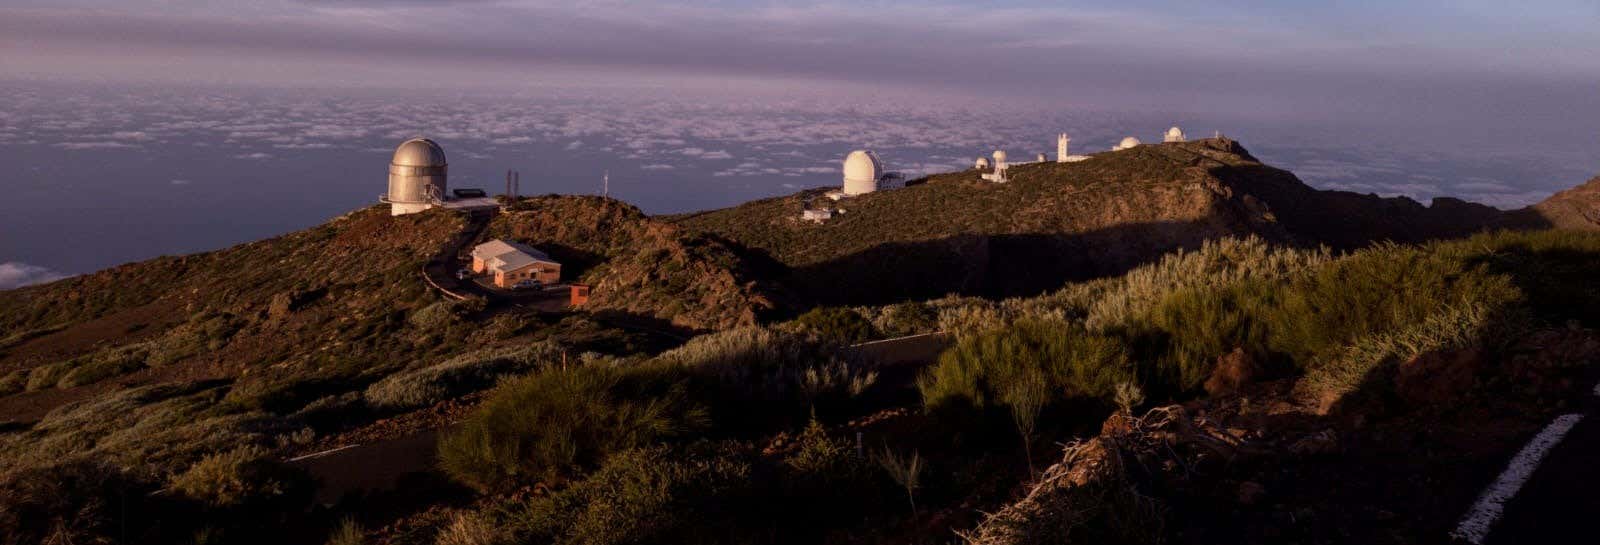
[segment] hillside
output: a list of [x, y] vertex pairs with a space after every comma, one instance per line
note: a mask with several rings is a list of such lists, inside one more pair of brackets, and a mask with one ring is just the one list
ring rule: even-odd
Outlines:
[[722, 237], [787, 266], [785, 284], [816, 302], [857, 303], [937, 296], [953, 292], [992, 295], [1033, 294], [1067, 281], [1117, 274], [1167, 252], [1221, 237], [1255, 235], [1270, 241], [1305, 246], [1323, 244], [1342, 249], [1362, 247], [1376, 240], [1414, 241], [1463, 235], [1503, 221], [1499, 210], [1452, 199], [1439, 199], [1430, 207], [1405, 199], [1311, 189], [1291, 173], [1262, 164], [1236, 142], [1224, 138], [1145, 146], [1097, 154], [1083, 162], [1017, 164], [1010, 169], [1011, 183], [998, 185], [982, 181], [977, 170], [932, 175], [904, 189], [865, 194], [839, 202], [844, 212], [820, 225], [798, 219], [806, 202], [825, 202], [819, 189], [670, 219], [686, 227]]
[[563, 277], [592, 285], [591, 300], [583, 307], [590, 312], [625, 314], [695, 331], [718, 330], [755, 324], [758, 317], [774, 309], [770, 286], [763, 285], [749, 265], [724, 243], [648, 217], [635, 207], [611, 198], [554, 195], [519, 200], [511, 213], [498, 215], [487, 231], [489, 237], [505, 237], [533, 244], [563, 263]]
[[1557, 228], [1585, 230], [1600, 230], [1600, 177], [1596, 177], [1583, 184], [1557, 193], [1522, 212], [1526, 215], [1530, 215]]

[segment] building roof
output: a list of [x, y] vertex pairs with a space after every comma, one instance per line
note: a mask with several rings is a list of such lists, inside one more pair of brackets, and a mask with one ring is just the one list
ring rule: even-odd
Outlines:
[[446, 166], [447, 162], [443, 150], [436, 142], [425, 138], [414, 138], [404, 142], [397, 147], [393, 157], [392, 164], [398, 166], [431, 167]]
[[551, 260], [547, 254], [524, 244], [498, 239], [475, 246], [472, 252], [472, 256], [485, 262], [490, 269], [501, 272], [519, 269], [538, 263], [545, 263], [559, 266], [558, 262]]

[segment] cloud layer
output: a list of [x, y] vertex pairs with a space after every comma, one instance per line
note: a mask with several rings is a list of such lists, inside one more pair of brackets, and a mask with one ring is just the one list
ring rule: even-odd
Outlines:
[[46, 268], [13, 261], [0, 262], [0, 290], [15, 288], [62, 279], [67, 276]]

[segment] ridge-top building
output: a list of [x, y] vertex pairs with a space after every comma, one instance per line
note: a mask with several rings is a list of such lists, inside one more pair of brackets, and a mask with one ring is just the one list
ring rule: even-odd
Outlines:
[[471, 253], [473, 272], [492, 275], [493, 285], [502, 288], [509, 288], [524, 280], [533, 280], [546, 285], [554, 284], [560, 281], [561, 265], [543, 252], [524, 244], [497, 239], [475, 246]]

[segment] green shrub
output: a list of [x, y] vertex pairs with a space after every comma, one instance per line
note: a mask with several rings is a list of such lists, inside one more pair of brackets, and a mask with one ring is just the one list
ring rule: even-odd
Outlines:
[[206, 456], [183, 472], [172, 477], [169, 482], [172, 489], [186, 496], [216, 507], [234, 507], [249, 504], [287, 503], [293, 506], [309, 498], [310, 481], [308, 476], [279, 462], [267, 449], [252, 445]]
[[816, 333], [823, 338], [845, 344], [854, 344], [877, 338], [878, 333], [870, 322], [854, 310], [838, 307], [817, 307], [803, 314], [795, 320], [798, 324]]
[[72, 370], [71, 361], [43, 365], [33, 368], [29, 373], [25, 388], [28, 392], [54, 387]]
[[345, 518], [340, 523], [330, 535], [327, 541], [327, 545], [363, 545], [368, 543], [364, 530], [354, 519]]
[[1488, 331], [1494, 318], [1484, 305], [1470, 305], [1462, 307], [1447, 307], [1440, 309], [1420, 323], [1400, 331], [1380, 333], [1364, 337], [1310, 364], [1303, 378], [1296, 385], [1297, 393], [1306, 398], [1328, 403], [1357, 392], [1362, 385], [1372, 379], [1371, 374], [1380, 367], [1392, 365], [1429, 352], [1480, 346], [1495, 334]]
[[382, 409], [405, 409], [428, 406], [452, 397], [489, 387], [501, 377], [525, 373], [559, 364], [564, 348], [552, 342], [541, 342], [528, 345], [487, 349], [460, 355], [438, 364], [391, 375], [367, 388], [364, 394], [369, 404]]
[[22, 391], [26, 389], [29, 372], [19, 369], [6, 374], [0, 377], [0, 397], [11, 395]]
[[75, 359], [70, 364], [73, 368], [57, 383], [58, 387], [72, 387], [89, 384], [145, 368], [148, 353], [142, 345], [134, 345], [103, 350], [92, 355]]
[[1133, 380], [1135, 372], [1121, 339], [1087, 331], [1081, 325], [1059, 320], [1023, 319], [1001, 328], [963, 338], [939, 357], [938, 363], [924, 373], [917, 383], [929, 410], [962, 409], [982, 409], [1007, 406], [1007, 392], [1018, 390], [1014, 384], [1042, 376], [1050, 391], [1056, 393], [1051, 402], [1074, 398], [1111, 402], [1118, 383]]
[[768, 427], [802, 421], [814, 410], [829, 414], [844, 407], [876, 383], [877, 374], [858, 362], [842, 356], [837, 345], [806, 334], [776, 331], [760, 327], [746, 327], [696, 337], [678, 348], [657, 356], [659, 362], [682, 367], [710, 405], [719, 424], [723, 428]]
[[889, 306], [881, 315], [881, 319], [874, 322], [876, 328], [887, 336], [896, 337], [935, 332], [939, 330], [938, 314], [926, 304], [915, 301], [910, 301]]
[[704, 427], [707, 423], [706, 410], [690, 399], [681, 368], [660, 364], [620, 367], [596, 363], [567, 369], [554, 369], [500, 385], [458, 431], [443, 437], [438, 448], [441, 467], [458, 481], [486, 490], [529, 480], [568, 474], [578, 468], [592, 466], [616, 451], [649, 444]]
[[561, 492], [531, 501], [524, 516], [527, 538], [523, 542], [598, 545], [673, 543], [747, 543], [755, 539], [740, 527], [753, 521], [749, 513], [760, 509], [760, 503], [777, 499], [755, 495], [756, 452], [741, 443], [699, 443], [681, 448], [659, 446], [629, 450], [616, 455], [590, 477]]

